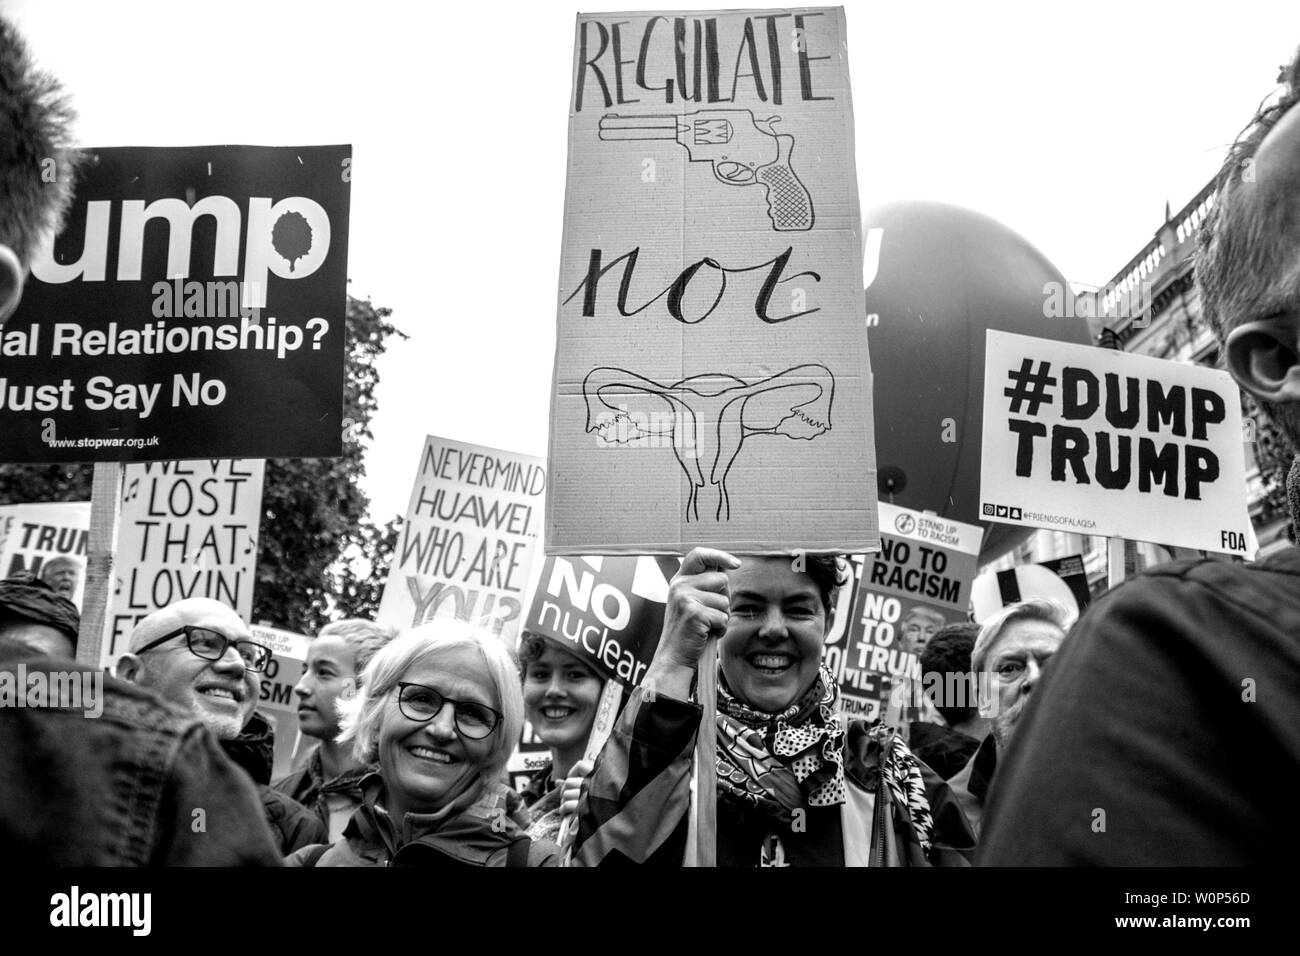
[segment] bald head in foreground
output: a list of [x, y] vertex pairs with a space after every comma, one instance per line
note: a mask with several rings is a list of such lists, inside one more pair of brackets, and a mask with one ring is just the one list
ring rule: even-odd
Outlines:
[[189, 710], [208, 725], [219, 739], [229, 740], [238, 736], [250, 719], [258, 699], [258, 675], [270, 657], [269, 649], [252, 641], [250, 630], [237, 613], [222, 603], [205, 597], [181, 600], [144, 618], [131, 633], [128, 652], [119, 657], [116, 670], [117, 676], [153, 690]]

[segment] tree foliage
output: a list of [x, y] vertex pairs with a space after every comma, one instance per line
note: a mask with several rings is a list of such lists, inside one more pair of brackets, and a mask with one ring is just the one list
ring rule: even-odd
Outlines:
[[[388, 321], [392, 310], [349, 296], [347, 301], [343, 417], [343, 456], [338, 459], [269, 459], [266, 464], [259, 554], [252, 620], [311, 634], [330, 620], [345, 616], [374, 617], [401, 521], [397, 516], [380, 528], [365, 518], [369, 502], [358, 483], [365, 474], [363, 439], [373, 439], [369, 424], [378, 407], [375, 392], [379, 379], [376, 361], [386, 351], [391, 336], [407, 337]], [[0, 465], [0, 504], [90, 500], [92, 467], [81, 465]]]

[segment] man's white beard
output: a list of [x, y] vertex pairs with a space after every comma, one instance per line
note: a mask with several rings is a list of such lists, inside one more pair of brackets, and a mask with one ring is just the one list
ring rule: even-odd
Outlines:
[[243, 725], [239, 717], [222, 714], [215, 714], [200, 705], [194, 708], [197, 717], [208, 726], [218, 740], [233, 740], [242, 733]]
[[1020, 697], [1012, 706], [995, 718], [992, 730], [999, 752], [1005, 752], [1027, 701], [1027, 697]]

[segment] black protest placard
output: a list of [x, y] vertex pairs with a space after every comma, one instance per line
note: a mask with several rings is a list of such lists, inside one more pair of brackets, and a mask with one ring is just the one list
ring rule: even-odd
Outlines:
[[0, 332], [0, 462], [126, 461], [223, 457], [330, 457], [340, 455], [351, 151], [346, 147], [212, 147], [90, 149], [63, 229], [52, 248], [36, 256], [21, 307]]
[[528, 632], [546, 637], [592, 666], [607, 679], [614, 679], [629, 687], [641, 682], [657, 647], [662, 629], [669, 581], [676, 572], [679, 562], [673, 557], [615, 556], [572, 558], [546, 557], [524, 629]]

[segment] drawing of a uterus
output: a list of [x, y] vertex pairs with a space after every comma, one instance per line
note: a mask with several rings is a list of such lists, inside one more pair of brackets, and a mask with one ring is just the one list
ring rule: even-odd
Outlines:
[[[648, 438], [670, 444], [691, 486], [684, 515], [687, 522], [699, 520], [699, 494], [707, 485], [716, 494], [715, 521], [731, 520], [731, 503], [726, 481], [747, 437], [754, 435], [781, 435], [791, 439], [812, 440], [830, 430], [834, 385], [833, 374], [822, 364], [804, 364], [751, 384], [730, 374], [714, 373], [694, 376], [666, 385], [621, 368], [603, 367], [593, 369], [584, 380], [583, 389], [587, 407], [586, 433], [596, 432], [603, 441], [626, 444]], [[663, 414], [630, 416], [627, 412], [629, 395], [653, 395], [664, 402]]]

